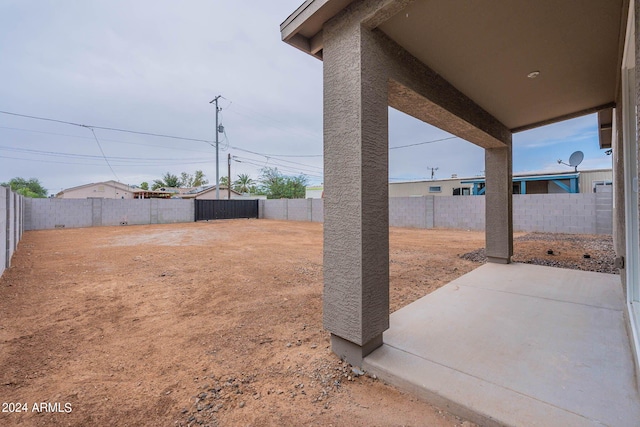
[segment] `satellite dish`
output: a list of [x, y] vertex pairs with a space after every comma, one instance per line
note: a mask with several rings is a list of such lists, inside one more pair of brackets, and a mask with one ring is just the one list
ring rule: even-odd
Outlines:
[[569, 165], [577, 169], [577, 166], [580, 165], [584, 158], [584, 155], [582, 151], [577, 151], [573, 153], [572, 154], [569, 159]]
[[574, 167], [575, 172], [577, 172], [577, 168], [579, 164], [580, 165], [584, 158], [584, 155], [582, 151], [577, 151], [573, 153], [572, 153], [569, 160], [569, 163], [564, 163], [561, 159], [557, 160], [558, 164], [563, 164], [572, 167]]

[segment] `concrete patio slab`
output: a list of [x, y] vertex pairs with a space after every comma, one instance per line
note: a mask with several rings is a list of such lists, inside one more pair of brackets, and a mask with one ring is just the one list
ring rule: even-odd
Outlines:
[[486, 264], [391, 315], [391, 327], [384, 334], [384, 345], [364, 359], [364, 368], [384, 380], [413, 392], [429, 401], [482, 425], [531, 426], [640, 426], [640, 399], [636, 388], [633, 362], [623, 316], [624, 303], [619, 277], [614, 275], [519, 264]]

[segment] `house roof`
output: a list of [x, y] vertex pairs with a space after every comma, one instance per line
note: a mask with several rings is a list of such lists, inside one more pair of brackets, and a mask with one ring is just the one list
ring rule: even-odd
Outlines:
[[[522, 175], [518, 176], [514, 175], [512, 178], [512, 182], [531, 181], [538, 181], [559, 180], [575, 178], [578, 178], [580, 174], [579, 172], [570, 172], [568, 173], [547, 174], [541, 175]], [[485, 177], [480, 177], [469, 180], [462, 180], [461, 182], [462, 184], [473, 183], [485, 183]]]
[[109, 186], [116, 187], [125, 191], [135, 191], [136, 189], [128, 185], [118, 182], [114, 180], [109, 180], [109, 181], [93, 183], [85, 184], [65, 189], [56, 194], [60, 194], [66, 192], [78, 190], [89, 187], [97, 185], [104, 185]]
[[[375, 27], [509, 128], [512, 133], [590, 113], [604, 111], [601, 123], [606, 147], [608, 111], [614, 106], [619, 86], [619, 72], [629, 0], [585, 0], [580, 2], [549, 0], [523, 1], [501, 0], [442, 0], [426, 1], [384, 0], [377, 3], [383, 13], [378, 13]], [[280, 25], [282, 39], [293, 46], [321, 59], [323, 46], [322, 25], [350, 5], [350, 0], [307, 0]], [[534, 78], [527, 78], [533, 72], [540, 73]]]
[[[186, 193], [180, 194], [179, 197], [184, 198], [195, 198], [202, 195], [209, 193], [216, 190], [216, 185], [208, 185], [199, 187], [198, 187]], [[240, 196], [242, 194], [236, 191], [231, 189], [232, 194]], [[220, 190], [227, 190], [227, 186], [220, 186]]]
[[[582, 170], [577, 173], [573, 171], [567, 171], [551, 172], [547, 171], [518, 173], [512, 175], [512, 181], [531, 180], [563, 179], [568, 179], [573, 177], [577, 177], [580, 173], [607, 172], [612, 172], [612, 169], [591, 169], [587, 170]], [[450, 178], [431, 180], [423, 180], [407, 181], [390, 183], [390, 185], [401, 184], [408, 184], [424, 182], [434, 183], [450, 181], [459, 181], [462, 183], [485, 182], [485, 176], [476, 176], [474, 177]]]

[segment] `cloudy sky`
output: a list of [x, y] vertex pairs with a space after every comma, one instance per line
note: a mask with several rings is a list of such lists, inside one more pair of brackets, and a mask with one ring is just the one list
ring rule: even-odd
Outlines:
[[[52, 194], [72, 186], [113, 179], [129, 184], [153, 181], [164, 173], [203, 171], [211, 181], [215, 181], [215, 148], [208, 142], [215, 139], [215, 108], [208, 102], [220, 94], [221, 120], [225, 130], [220, 136], [220, 175], [226, 175], [228, 154], [233, 155], [232, 174], [247, 173], [256, 179], [262, 166], [278, 167], [285, 175], [307, 174], [310, 184], [322, 183], [322, 62], [280, 42], [279, 25], [303, 0], [246, 1], [196, 0], [182, 1], [152, 0], [0, 0], [0, 112], [0, 172], [0, 183], [14, 177], [37, 177]], [[452, 136], [390, 108], [390, 177], [392, 181], [430, 178], [433, 167], [437, 178], [446, 178], [454, 174], [466, 177], [484, 174], [483, 150], [457, 138], [403, 148], [395, 147], [443, 139]], [[514, 172], [571, 170], [556, 163], [578, 149], [585, 152], [584, 168], [611, 167], [611, 159], [598, 149], [596, 120], [594, 115], [514, 135]], [[177, 139], [103, 129], [110, 128], [182, 137]], [[20, 115], [51, 119], [89, 126], [85, 127], [24, 117]]]

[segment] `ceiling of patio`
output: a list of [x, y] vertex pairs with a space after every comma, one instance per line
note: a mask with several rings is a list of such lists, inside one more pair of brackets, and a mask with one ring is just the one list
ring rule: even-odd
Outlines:
[[[580, 2], [551, 0], [522, 1], [506, 0], [469, 1], [465, 0], [417, 1], [378, 27], [391, 38], [473, 100], [509, 128], [516, 130], [607, 105], [615, 101], [622, 14], [622, 0], [585, 0]], [[527, 76], [534, 72], [540, 73], [534, 79]]]
[[[628, 0], [534, 0], [417, 0], [378, 27], [383, 32], [513, 131], [519, 131], [613, 106], [618, 82], [621, 35], [626, 25], [626, 11]], [[316, 36], [326, 21], [351, 2], [344, 0], [308, 0], [283, 24], [284, 28], [298, 15], [300, 26], [290, 26], [294, 34], [283, 30], [283, 38], [298, 48], [321, 57], [321, 45], [307, 50], [320, 38]], [[296, 45], [294, 37], [304, 41]], [[532, 73], [538, 73], [534, 79], [527, 76]]]

